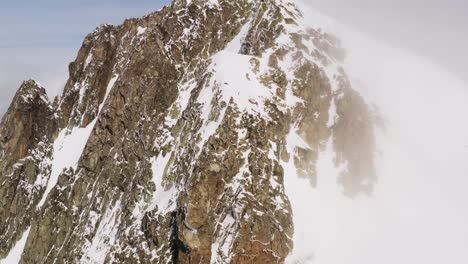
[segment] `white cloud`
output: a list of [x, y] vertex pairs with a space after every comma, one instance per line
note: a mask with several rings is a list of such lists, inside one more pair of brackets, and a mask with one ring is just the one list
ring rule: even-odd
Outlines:
[[330, 29], [342, 38], [344, 45], [348, 50], [346, 69], [356, 87], [368, 100], [375, 102], [388, 122], [387, 130], [379, 133], [378, 142], [379, 154], [377, 160], [379, 180], [373, 197], [351, 200], [341, 195], [336, 183], [337, 174], [331, 163], [331, 157], [323, 156], [319, 164], [318, 189], [294, 189], [297, 199], [292, 198], [293, 207], [302, 219], [295, 219], [295, 237], [297, 249], [290, 261], [314, 257], [308, 263], [333, 264], [371, 264], [450, 263], [459, 264], [468, 263], [466, 248], [468, 244], [468, 212], [466, 208], [468, 179], [468, 118], [468, 92], [464, 83], [440, 67], [422, 58], [377, 42], [345, 26], [332, 22], [328, 23], [326, 18], [312, 11], [305, 12], [314, 25], [329, 24], [323, 27]]
[[45, 48], [36, 48], [26, 50], [20, 49], [13, 52], [10, 50], [0, 50], [0, 88], [1, 92], [0, 101], [0, 116], [2, 116], [11, 102], [12, 98], [23, 81], [31, 78], [36, 80], [42, 84], [47, 90], [49, 97], [51, 98], [60, 93], [68, 77], [68, 63], [73, 60], [76, 52], [74, 49], [58, 48], [53, 49]]

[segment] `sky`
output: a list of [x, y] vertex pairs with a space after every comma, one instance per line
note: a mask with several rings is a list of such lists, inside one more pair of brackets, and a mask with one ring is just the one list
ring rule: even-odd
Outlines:
[[[341, 190], [336, 189], [336, 174], [331, 153], [320, 158], [318, 168], [318, 190], [303, 189], [309, 184], [301, 182], [290, 182], [293, 177], [286, 177], [285, 184], [296, 216], [294, 224], [296, 229], [293, 257], [303, 258], [308, 256], [313, 246], [316, 263], [336, 264], [389, 263], [446, 263], [467, 264], [468, 226], [467, 200], [468, 142], [468, 102], [468, 62], [468, 3], [454, 0], [393, 0], [389, 1], [367, 0], [301, 0], [354, 31], [338, 29], [337, 34], [342, 37], [349, 50], [349, 57], [345, 65], [355, 88], [369, 101], [377, 104], [389, 125], [386, 132], [377, 131], [378, 155], [376, 162], [379, 179], [373, 199], [348, 200], [340, 196]], [[90, 1], [61, 2], [56, 0], [7, 2], [0, 1], [0, 106], [5, 107], [22, 80], [32, 77], [43, 83], [51, 94], [59, 93], [67, 76], [67, 64], [73, 60], [85, 35], [102, 22], [119, 23], [126, 17], [139, 16], [161, 7], [164, 2], [135, 0], [130, 4], [120, 1], [101, 1], [97, 4]], [[313, 22], [315, 13], [309, 12], [307, 17]]]
[[24, 80], [32, 78], [40, 82], [47, 90], [51, 98], [61, 92], [68, 76], [68, 64], [74, 60], [85, 36], [102, 23], [121, 24], [126, 18], [135, 17], [140, 17], [146, 14], [159, 9], [170, 1], [148, 0], [125, 1], [121, 0], [83, 0], [71, 1], [49, 0], [36, 1], [32, 0], [24, 0], [8, 1], [0, 0], [0, 117], [6, 111], [16, 91]]
[[[49, 0], [38, 1], [28, 0], [19, 0], [15, 1], [0, 1], [0, 117], [4, 112], [23, 79], [34, 78], [46, 87], [51, 97], [59, 94], [68, 76], [67, 66], [74, 58], [86, 34], [93, 31], [95, 27], [103, 23], [120, 24], [127, 17], [138, 17], [160, 8], [169, 2], [168, 0], [136, 0], [132, 1], [114, 0], [102, 0], [98, 1], [86, 0], [71, 1]], [[305, 1], [320, 12], [329, 16], [335, 20], [354, 28], [392, 46], [407, 50], [439, 65], [463, 80], [468, 82], [468, 23], [468, 2], [460, 0], [307, 0]]]

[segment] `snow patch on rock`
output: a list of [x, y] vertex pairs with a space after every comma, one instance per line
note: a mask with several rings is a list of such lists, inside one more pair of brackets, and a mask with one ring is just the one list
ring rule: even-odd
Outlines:
[[22, 253], [26, 244], [27, 239], [31, 230], [30, 226], [23, 234], [21, 238], [10, 251], [6, 258], [0, 260], [0, 264], [16, 264], [20, 262]]

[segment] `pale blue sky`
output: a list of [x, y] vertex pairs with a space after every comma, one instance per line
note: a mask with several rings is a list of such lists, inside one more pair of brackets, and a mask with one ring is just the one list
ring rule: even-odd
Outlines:
[[33, 78], [43, 83], [53, 95], [60, 92], [68, 75], [67, 68], [68, 63], [74, 60], [85, 36], [102, 23], [121, 24], [125, 18], [142, 16], [148, 13], [159, 9], [170, 1], [168, 0], [134, 0], [130, 1], [118, 0], [77, 0], [73, 1], [53, 0], [18, 0], [12, 1], [0, 0], [0, 117], [8, 106], [14, 93], [24, 79]]
[[139, 17], [153, 10], [159, 9], [161, 6], [170, 1], [140, 0], [127, 1], [119, 0], [79, 0], [75, 1], [45, 0], [38, 1], [34, 0], [20, 0], [10, 1], [0, 0], [0, 49], [22, 48], [29, 47], [39, 48], [42, 47], [66, 47], [75, 46], [82, 41], [83, 37], [95, 27], [103, 23], [120, 24], [126, 17]]
[[[74, 59], [84, 37], [97, 26], [103, 23], [119, 24], [127, 17], [138, 17], [158, 9], [169, 2], [169, 0], [77, 0], [73, 1], [55, 0], [0, 0], [0, 117], [5, 110], [22, 80], [32, 77], [47, 85], [48, 90], [54, 95], [61, 90], [68, 75], [67, 64]], [[314, 8], [375, 38], [390, 44], [416, 53], [446, 68], [461, 79], [468, 81], [468, 2], [464, 0], [302, 0], [310, 3]]]

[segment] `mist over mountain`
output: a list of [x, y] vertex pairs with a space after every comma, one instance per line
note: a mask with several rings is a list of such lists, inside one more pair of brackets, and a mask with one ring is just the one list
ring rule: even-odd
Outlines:
[[69, 77], [59, 96], [49, 96], [47, 87], [33, 79], [25, 80], [19, 88], [0, 124], [0, 259], [1, 264], [20, 263], [405, 263], [467, 263], [468, 213], [465, 207], [468, 165], [468, 94], [463, 83], [445, 70], [420, 57], [375, 41], [312, 9], [307, 1], [293, 0], [176, 0], [164, 8], [140, 18], [129, 19], [119, 26], [104, 24], [86, 36], [76, 58], [68, 67]]

